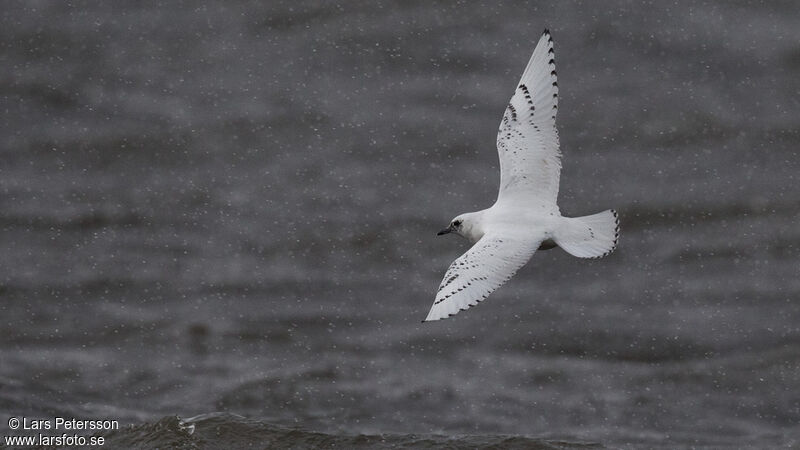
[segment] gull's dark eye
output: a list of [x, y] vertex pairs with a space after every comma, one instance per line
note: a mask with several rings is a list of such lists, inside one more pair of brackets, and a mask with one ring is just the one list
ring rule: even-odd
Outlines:
[[462, 222], [461, 220], [457, 220], [453, 222], [454, 227], [460, 227], [460, 226]]

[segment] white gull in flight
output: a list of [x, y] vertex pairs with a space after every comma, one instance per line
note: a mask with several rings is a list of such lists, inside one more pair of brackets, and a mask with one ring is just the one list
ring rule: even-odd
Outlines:
[[474, 244], [467, 252], [452, 263], [444, 276], [426, 321], [433, 321], [448, 317], [477, 304], [508, 280], [529, 260], [537, 249], [544, 250], [558, 246], [574, 256], [584, 258], [600, 258], [615, 250], [619, 234], [618, 216], [614, 209], [583, 217], [571, 218], [561, 216], [557, 203], [561, 165], [558, 134], [555, 123], [558, 99], [558, 93], [552, 37], [545, 29], [506, 109], [500, 125], [496, 142], [499, 155], [501, 177], [498, 197], [494, 205], [485, 210], [458, 215], [440, 234], [456, 233]]

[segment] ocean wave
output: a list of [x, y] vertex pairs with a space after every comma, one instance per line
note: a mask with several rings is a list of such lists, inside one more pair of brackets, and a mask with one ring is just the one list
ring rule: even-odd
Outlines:
[[489, 448], [546, 450], [555, 449], [586, 449], [605, 448], [600, 443], [570, 442], [517, 436], [497, 435], [475, 435], [449, 436], [425, 434], [340, 434], [311, 431], [274, 424], [229, 413], [208, 413], [184, 419], [174, 416], [165, 417], [155, 422], [135, 425], [119, 430], [100, 434], [106, 437], [106, 445], [112, 448], [162, 448], [185, 449], [248, 448], [367, 448], [371, 449], [396, 448]]

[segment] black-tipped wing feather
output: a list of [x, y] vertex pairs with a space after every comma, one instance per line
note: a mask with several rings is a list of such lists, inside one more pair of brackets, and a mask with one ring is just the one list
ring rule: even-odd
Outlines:
[[497, 142], [501, 172], [501, 180], [498, 201], [518, 203], [522, 205], [557, 209], [556, 202], [558, 193], [561, 165], [558, 135], [555, 122], [558, 103], [558, 90], [553, 47], [549, 32], [545, 31], [538, 43], [505, 112], [498, 131]]
[[436, 320], [447, 317], [477, 304], [512, 277], [531, 257], [539, 246], [540, 241], [531, 241], [521, 237], [487, 234], [463, 255], [454, 261], [446, 272], [426, 321]]

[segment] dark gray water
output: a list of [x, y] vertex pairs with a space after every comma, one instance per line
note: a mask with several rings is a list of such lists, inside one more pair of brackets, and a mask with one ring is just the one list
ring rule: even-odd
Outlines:
[[[0, 430], [9, 416], [119, 419], [126, 428], [107, 435], [114, 447], [224, 448], [254, 446], [581, 448], [779, 447], [800, 445], [800, 25], [796, 2], [558, 2], [502, 4], [407, 2], [61, 2], [6, 2], [0, 18]], [[560, 87], [559, 126], [564, 157], [560, 202], [565, 215], [583, 215], [614, 207], [621, 215], [622, 237], [616, 253], [599, 261], [575, 259], [558, 249], [539, 253], [515, 278], [482, 304], [447, 321], [421, 325], [446, 266], [468, 247], [465, 241], [435, 235], [454, 215], [490, 206], [500, 178], [494, 144], [500, 117], [539, 35], [547, 25], [554, 34]]]

